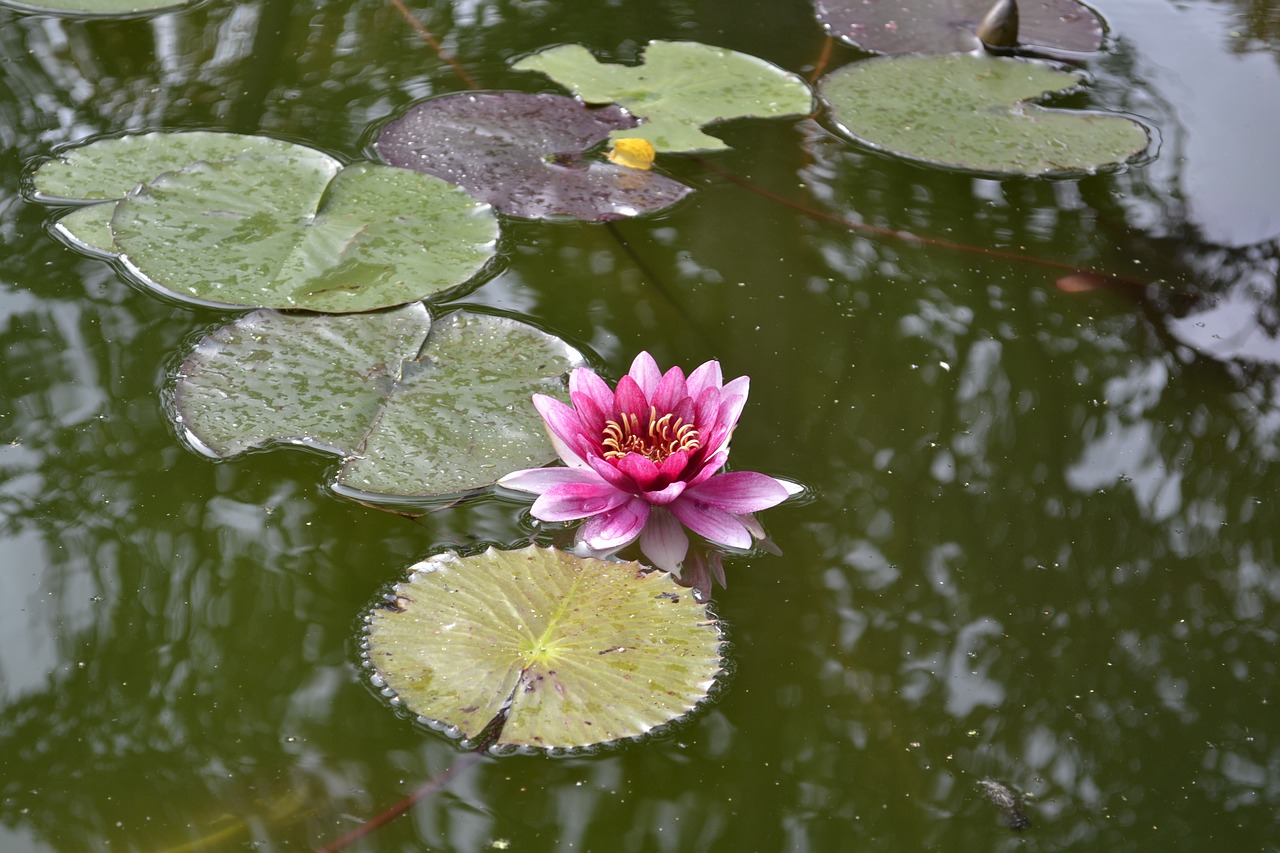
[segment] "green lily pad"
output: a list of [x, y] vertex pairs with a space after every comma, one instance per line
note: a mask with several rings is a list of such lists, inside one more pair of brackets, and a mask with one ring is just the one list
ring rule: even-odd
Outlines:
[[[889, 54], [922, 53], [943, 54], [973, 51], [982, 45], [976, 32], [994, 0], [877, 0], [814, 0], [817, 18], [832, 36], [867, 51]], [[1093, 52], [1101, 49], [1104, 30], [1102, 20], [1094, 11], [1075, 0], [1017, 0], [1019, 44], [1073, 52]]]
[[820, 82], [820, 91], [840, 129], [858, 141], [915, 160], [990, 174], [1039, 175], [1057, 173], [1085, 173], [1124, 163], [1145, 151], [1151, 140], [1142, 124], [1116, 114], [1044, 109], [1027, 100], [1078, 88], [1085, 80], [1083, 73], [1060, 70], [1043, 62], [966, 54], [942, 56], [920, 55], [878, 58], [854, 63], [829, 74]]
[[144, 284], [181, 299], [205, 304], [303, 309], [328, 312], [366, 311], [436, 296], [475, 277], [493, 257], [498, 228], [492, 209], [443, 180], [367, 162], [343, 168], [334, 158], [303, 146], [259, 137], [195, 132], [124, 137], [89, 144], [41, 166], [32, 178], [37, 200], [50, 202], [116, 200], [64, 216], [57, 228], [71, 243], [89, 251], [120, 255], [128, 269]]
[[272, 444], [304, 445], [344, 457], [334, 488], [343, 493], [392, 500], [432, 499], [486, 488], [509, 471], [546, 464], [556, 457], [529, 397], [536, 392], [564, 397], [563, 374], [582, 363], [581, 355], [559, 339], [518, 321], [457, 310], [433, 323], [424, 305], [414, 304], [390, 311], [356, 315], [301, 315], [260, 309], [206, 336], [187, 357], [177, 375], [173, 397], [176, 418], [192, 444], [212, 456], [225, 458]]
[[13, 0], [0, 0], [0, 6], [7, 6], [25, 11], [83, 16], [123, 16], [140, 14], [175, 8], [192, 4], [193, 0], [22, 0], [18, 3]]
[[580, 748], [643, 735], [690, 712], [706, 698], [721, 669], [721, 633], [716, 620], [688, 589], [677, 586], [669, 575], [631, 563], [607, 562], [534, 546], [514, 551], [490, 550], [468, 558], [445, 552], [412, 567], [410, 577], [367, 616], [366, 661], [375, 671], [375, 685], [389, 689], [406, 708], [452, 734], [473, 740], [505, 709], [506, 719], [494, 747]]
[[640, 126], [611, 135], [648, 139], [660, 152], [726, 149], [725, 142], [700, 132], [700, 128], [711, 123], [742, 117], [772, 117], [806, 114], [812, 110], [812, 94], [803, 79], [754, 56], [694, 42], [651, 41], [646, 48], [643, 66], [627, 66], [598, 62], [587, 49], [578, 45], [565, 45], [548, 49], [516, 61], [514, 69], [542, 72], [589, 103], [617, 103], [645, 121]]

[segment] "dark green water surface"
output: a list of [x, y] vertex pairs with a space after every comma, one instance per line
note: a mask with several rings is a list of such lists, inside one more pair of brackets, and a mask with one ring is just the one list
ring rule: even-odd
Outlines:
[[[750, 374], [753, 392], [734, 441], [734, 466], [803, 481], [812, 497], [760, 515], [785, 556], [731, 557], [714, 606], [729, 628], [732, 675], [711, 704], [668, 734], [589, 755], [489, 757], [353, 849], [471, 851], [1280, 851], [1280, 566], [1278, 270], [1280, 266], [1280, 17], [1271, 3], [1108, 0], [1109, 49], [1082, 62], [1094, 83], [1062, 103], [1131, 112], [1160, 129], [1159, 157], [1127, 172], [1069, 180], [981, 179], [901, 163], [837, 137], [822, 118], [723, 125], [730, 152], [660, 163], [698, 191], [669, 213], [615, 225], [507, 223], [498, 275], [461, 301], [524, 316], [586, 348], [614, 378], [641, 348], [688, 368], [716, 356], [729, 376]], [[161, 396], [190, 342], [235, 315], [166, 303], [54, 240], [47, 209], [24, 199], [24, 171], [58, 146], [120, 131], [197, 128], [269, 133], [355, 160], [366, 156], [369, 126], [414, 100], [465, 87], [389, 2], [212, 2], [135, 21], [79, 20], [0, 12], [0, 851], [313, 850], [371, 818], [456, 760], [455, 743], [396, 714], [368, 685], [358, 661], [360, 614], [408, 565], [442, 545], [515, 544], [528, 536], [523, 504], [487, 497], [415, 522], [331, 496], [329, 459], [294, 449], [214, 463], [185, 449]], [[694, 39], [755, 54], [807, 76], [824, 48], [810, 5], [798, 0], [462, 0], [410, 6], [483, 88], [537, 89], [542, 82], [507, 70], [511, 58], [570, 41], [625, 60], [650, 38]], [[1054, 285], [1066, 271], [1037, 261], [1123, 273], [1139, 284], [1076, 294]], [[1024, 793], [1030, 829], [1011, 832], [978, 784], [989, 777]], [[858, 232], [850, 221], [1032, 259], [1025, 260]], [[860, 57], [837, 47], [833, 65]]]

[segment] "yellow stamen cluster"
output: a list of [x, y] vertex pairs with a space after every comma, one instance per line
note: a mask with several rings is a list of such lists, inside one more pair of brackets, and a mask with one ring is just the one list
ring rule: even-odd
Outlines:
[[682, 450], [691, 452], [701, 447], [699, 432], [693, 424], [686, 424], [670, 412], [658, 417], [655, 407], [651, 406], [647, 428], [642, 431], [639, 418], [636, 414], [623, 413], [618, 420], [608, 420], [604, 428], [602, 443], [604, 459], [617, 460], [631, 453], [639, 453], [656, 464], [660, 464], [673, 454]]

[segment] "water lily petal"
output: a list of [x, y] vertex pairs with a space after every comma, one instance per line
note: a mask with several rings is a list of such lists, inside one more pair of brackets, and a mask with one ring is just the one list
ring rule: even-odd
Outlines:
[[630, 495], [621, 492], [606, 483], [598, 481], [594, 483], [565, 483], [554, 486], [542, 494], [533, 504], [530, 512], [538, 519], [549, 522], [570, 521], [599, 515], [610, 511], [632, 499]]
[[674, 413], [678, 403], [688, 396], [686, 388], [684, 373], [679, 367], [673, 367], [662, 376], [654, 391], [650, 396], [650, 403], [656, 410], [659, 417], [668, 412]]
[[735, 515], [715, 507], [709, 507], [689, 498], [688, 492], [669, 506], [669, 510], [687, 527], [713, 543], [728, 547], [742, 549], [750, 548], [753, 540], [750, 532]]
[[605, 407], [599, 405], [594, 395], [580, 392], [571, 392], [570, 396], [572, 405], [576, 412], [580, 423], [580, 428], [583, 440], [590, 443], [592, 447], [598, 450], [605, 426], [609, 419], [615, 417], [613, 410], [613, 400], [611, 392]]
[[605, 381], [599, 375], [587, 368], [576, 368], [570, 373], [569, 382], [569, 389], [571, 396], [582, 395], [590, 397], [601, 410], [612, 411], [614, 394]]
[[615, 509], [590, 518], [583, 527], [582, 534], [583, 541], [594, 550], [611, 550], [624, 546], [639, 536], [645, 525], [650, 513], [650, 505], [641, 498], [633, 497]]
[[623, 491], [634, 494], [641, 490], [633, 478], [608, 461], [594, 454], [588, 454], [586, 460], [591, 469], [603, 479]]
[[668, 504], [674, 501], [686, 491], [687, 485], [684, 481], [676, 481], [662, 489], [642, 492], [640, 496], [653, 505], [660, 506]]
[[553, 446], [560, 458], [571, 467], [580, 468], [585, 466], [585, 462], [579, 452], [582, 441], [580, 423], [574, 409], [554, 398], [540, 394], [533, 394], [533, 404], [542, 418]]
[[689, 486], [694, 486], [707, 480], [716, 474], [727, 462], [729, 449], [725, 448], [708, 457], [700, 463], [698, 473], [685, 479]]
[[646, 457], [638, 453], [629, 453], [616, 461], [617, 469], [631, 478], [640, 491], [648, 491], [659, 488], [659, 469], [657, 465]]
[[711, 360], [701, 365], [688, 375], [686, 382], [688, 394], [698, 400], [707, 389], [719, 389], [723, 384], [723, 380], [720, 363], [716, 360]]
[[540, 495], [553, 487], [566, 484], [606, 484], [595, 472], [588, 468], [575, 468], [555, 467], [545, 468], [526, 469], [509, 473], [498, 480], [497, 485], [506, 488]]
[[693, 422], [699, 430], [701, 439], [704, 445], [709, 441], [711, 434], [715, 429], [718, 421], [721, 399], [720, 391], [715, 388], [707, 388], [692, 398], [693, 406]]
[[653, 357], [645, 351], [638, 354], [633, 361], [628, 375], [637, 385], [643, 393], [646, 400], [651, 400], [657, 388], [662, 377], [661, 371]]
[[650, 512], [649, 517], [639, 537], [640, 548], [647, 558], [658, 568], [679, 575], [689, 547], [688, 537], [679, 521], [667, 509], [655, 506]]
[[763, 474], [746, 471], [735, 471], [716, 475], [688, 489], [686, 493], [689, 499], [704, 505], [718, 508], [735, 515], [754, 512], [774, 506], [786, 500], [791, 494], [782, 482]]
[[624, 416], [631, 414], [635, 414], [640, 430], [646, 429], [649, 421], [650, 408], [647, 396], [631, 376], [623, 376], [618, 383], [613, 402], [614, 411], [618, 414]]
[[689, 463], [691, 453], [689, 451], [681, 450], [670, 455], [658, 468], [658, 475], [660, 480], [668, 482], [680, 479]]

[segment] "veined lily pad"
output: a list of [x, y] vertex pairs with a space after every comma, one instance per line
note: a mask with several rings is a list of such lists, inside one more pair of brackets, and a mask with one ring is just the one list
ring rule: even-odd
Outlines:
[[375, 146], [380, 156], [392, 165], [431, 174], [462, 187], [504, 214], [532, 218], [567, 216], [588, 220], [616, 219], [669, 207], [691, 191], [687, 186], [664, 176], [583, 158], [584, 151], [608, 140], [611, 131], [629, 131], [640, 122], [617, 105], [591, 110], [580, 101], [560, 95], [505, 92], [449, 94], [421, 102], [382, 129]]
[[885, 57], [854, 63], [825, 76], [819, 88], [841, 130], [859, 141], [912, 159], [991, 174], [1040, 174], [1089, 171], [1123, 163], [1146, 150], [1150, 141], [1145, 127], [1129, 118], [1112, 114], [1044, 109], [1027, 100], [1079, 87], [1085, 79], [1081, 73], [1058, 70], [1047, 63], [969, 54], [954, 55]]
[[810, 113], [813, 101], [809, 87], [801, 78], [758, 58], [746, 54], [694, 42], [651, 41], [646, 48], [644, 65], [634, 67], [598, 62], [585, 47], [567, 44], [545, 50], [515, 62], [514, 69], [542, 72], [589, 103], [618, 103], [645, 121], [637, 128], [613, 132], [615, 138], [622, 136], [648, 139], [659, 152], [726, 149], [725, 143], [700, 131], [701, 126], [738, 117], [774, 117]]
[[474, 740], [505, 708], [506, 719], [495, 746], [559, 749], [584, 747], [643, 735], [690, 712], [706, 698], [721, 668], [721, 634], [716, 620], [694, 596], [662, 572], [645, 572], [640, 564], [608, 562], [530, 546], [518, 551], [491, 550], [469, 558], [446, 552], [414, 566], [408, 579], [368, 616], [366, 659], [376, 672], [375, 683], [390, 689], [408, 709], [453, 734]]
[[89, 144], [42, 166], [33, 177], [39, 201], [111, 199], [106, 206], [73, 212], [57, 226], [72, 242], [91, 251], [119, 255], [140, 281], [175, 297], [207, 304], [304, 309], [329, 312], [363, 311], [420, 300], [473, 279], [493, 257], [498, 230], [492, 210], [444, 181], [375, 164], [356, 164], [345, 168], [322, 152], [278, 140], [218, 133], [194, 132], [123, 137]]
[[484, 489], [509, 471], [545, 464], [556, 457], [530, 399], [533, 392], [564, 396], [563, 374], [582, 363], [581, 356], [563, 341], [515, 320], [456, 310], [433, 324], [425, 307], [417, 303], [390, 311], [356, 315], [299, 315], [260, 309], [206, 336], [181, 365], [173, 396], [176, 413], [191, 442], [215, 457], [227, 457], [274, 443], [305, 445], [337, 454], [345, 458], [335, 484], [341, 491], [392, 499], [426, 499]]
[[[973, 51], [982, 45], [976, 33], [993, 0], [816, 0], [815, 8], [818, 19], [832, 36], [867, 51], [889, 54], [922, 53], [943, 54]], [[1103, 23], [1094, 11], [1074, 0], [1018, 0], [1018, 43], [1072, 52], [1094, 52], [1102, 47]]]

